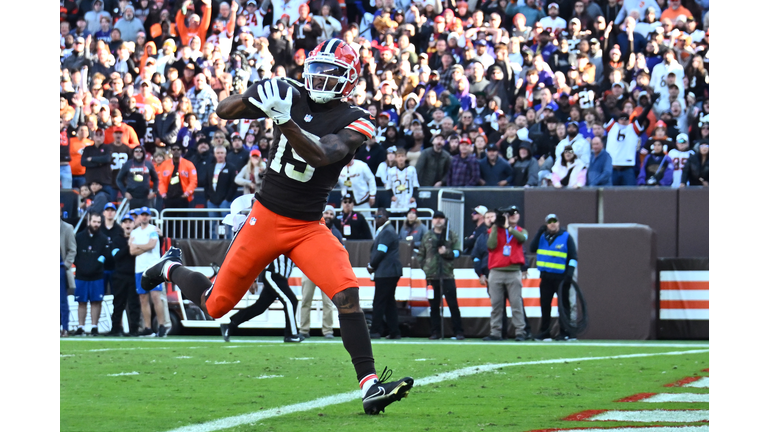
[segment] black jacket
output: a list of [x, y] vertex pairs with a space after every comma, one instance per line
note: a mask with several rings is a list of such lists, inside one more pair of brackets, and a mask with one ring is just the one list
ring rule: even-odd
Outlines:
[[[94, 145], [84, 147], [81, 159], [81, 163], [86, 169], [86, 184], [90, 184], [94, 180], [98, 181], [103, 185], [112, 185], [112, 170], [111, 166], [112, 160], [112, 156], [111, 145], [102, 144], [101, 146], [97, 147]], [[89, 157], [91, 160], [87, 161]]]
[[127, 275], [135, 275], [135, 256], [130, 254], [130, 249], [127, 238], [122, 235], [112, 239], [111, 252], [114, 262], [114, 271], [116, 274]]
[[215, 164], [215, 160], [211, 151], [211, 150], [201, 153], [195, 150], [187, 153], [184, 158], [192, 162], [196, 169], [198, 174], [198, 187], [204, 187], [208, 178], [208, 167]]
[[[370, 228], [363, 215], [357, 212], [353, 211], [348, 216], [343, 213], [339, 214], [334, 220], [335, 226], [346, 240], [367, 240], [372, 239]], [[345, 224], [350, 226], [350, 230], [348, 235], [345, 236], [343, 226]]]
[[488, 228], [484, 223], [482, 223], [474, 229], [474, 231], [469, 236], [464, 239], [464, 249], [463, 254], [471, 254], [476, 243], [477, 239], [479, 239], [482, 234], [487, 234]]
[[[103, 222], [99, 231], [106, 236], [108, 241], [108, 249], [110, 252], [110, 256], [114, 246], [114, 241], [115, 239], [124, 237], [124, 232], [122, 228], [116, 220], [111, 229], [107, 229], [105, 224]], [[113, 271], [115, 268], [115, 263], [113, 259], [106, 259], [104, 265], [105, 263], [105, 270], [109, 271]]]
[[488, 255], [489, 255], [487, 246], [488, 232], [488, 227], [484, 224], [477, 228], [484, 228], [482, 232], [476, 235], [474, 242], [474, 245], [471, 251], [471, 256], [473, 260], [473, 266], [476, 274], [479, 276], [485, 275], [487, 277], [489, 276], [488, 259]]
[[103, 278], [104, 268], [104, 263], [109, 258], [111, 261], [111, 254], [108, 248], [108, 239], [103, 233], [99, 232], [92, 236], [89, 230], [87, 229], [76, 235], [77, 252], [74, 264], [76, 268], [76, 279], [86, 281], [95, 281]]
[[[214, 204], [219, 205], [225, 200], [231, 202], [235, 197], [237, 190], [237, 186], [234, 181], [236, 174], [235, 168], [231, 164], [227, 163], [218, 175], [216, 189], [214, 190], [212, 181], [214, 174], [216, 163], [214, 162], [207, 166], [207, 171], [204, 187], [206, 199]], [[198, 176], [198, 185], [200, 185], [200, 181]]]
[[173, 111], [169, 113], [163, 113], [155, 118], [154, 129], [154, 136], [160, 139], [167, 147], [176, 142], [176, 141], [180, 126], [176, 112]]
[[230, 149], [227, 154], [226, 159], [227, 164], [232, 165], [235, 169], [235, 174], [239, 173], [248, 162], [250, 157], [250, 152], [243, 147], [238, 153], [234, 149]]
[[131, 112], [126, 109], [123, 114], [123, 122], [127, 124], [133, 128], [136, 133], [138, 138], [142, 139], [145, 137], [147, 128], [147, 122], [144, 118], [143, 114], [137, 110]]
[[398, 277], [402, 276], [402, 264], [399, 258], [399, 237], [392, 224], [388, 222], [375, 238], [371, 248], [371, 252], [370, 265], [375, 272], [374, 279], [381, 278]]
[[[374, 143], [370, 150], [367, 149], [367, 146], [363, 145], [359, 147], [355, 155], [355, 158], [365, 162], [369, 167], [371, 171], [375, 174], [381, 162], [386, 161], [386, 150], [380, 143]], [[382, 186], [380, 183], [380, 179], [376, 178], [377, 184], [378, 186]]]

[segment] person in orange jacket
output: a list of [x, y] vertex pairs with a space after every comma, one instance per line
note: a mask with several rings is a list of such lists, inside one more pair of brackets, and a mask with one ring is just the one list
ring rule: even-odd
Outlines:
[[[164, 202], [164, 208], [189, 208], [189, 204], [193, 199], [193, 195], [198, 182], [196, 169], [193, 163], [181, 157], [182, 147], [181, 143], [175, 143], [170, 146], [172, 157], [167, 159], [158, 166], [158, 191]], [[186, 216], [186, 214], [173, 214], [178, 217]]]
[[175, 19], [177, 32], [181, 39], [182, 45], [187, 45], [192, 37], [196, 35], [202, 40], [206, 40], [206, 34], [211, 22], [211, 0], [203, 0], [203, 4], [201, 8], [202, 12], [202, 16], [192, 13], [189, 17], [189, 26], [185, 25], [185, 18], [187, 15], [187, 11], [193, 8], [192, 0], [185, 0], [182, 6], [177, 12]]

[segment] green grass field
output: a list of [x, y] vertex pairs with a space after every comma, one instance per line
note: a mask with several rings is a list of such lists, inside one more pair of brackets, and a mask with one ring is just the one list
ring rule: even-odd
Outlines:
[[[709, 347], [707, 342], [636, 342], [600, 341], [516, 343], [512, 342], [486, 343], [478, 340], [433, 342], [422, 339], [373, 342], [379, 374], [385, 365], [394, 370], [393, 380], [408, 375], [417, 379], [409, 397], [391, 405], [383, 414], [374, 417], [364, 415], [354, 371], [338, 336], [333, 342], [314, 337], [300, 344], [282, 344], [282, 338], [260, 337], [234, 337], [228, 345], [213, 337], [173, 337], [164, 339], [69, 338], [60, 342], [60, 426], [62, 431], [167, 431], [182, 428], [186, 431], [482, 431], [529, 431], [538, 429], [631, 426], [649, 425], [635, 422], [563, 421], [566, 416], [587, 410], [709, 409], [709, 403], [631, 403], [615, 401], [640, 393], [708, 393], [708, 388], [663, 387], [686, 377], [709, 376]], [[653, 425], [683, 425], [656, 421]], [[683, 423], [687, 425], [704, 425], [708, 423]]]

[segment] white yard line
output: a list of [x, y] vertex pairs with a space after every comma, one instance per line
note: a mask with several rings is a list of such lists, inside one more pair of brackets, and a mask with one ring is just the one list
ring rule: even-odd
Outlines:
[[587, 421], [613, 421], [636, 422], [651, 422], [655, 423], [662, 422], [688, 423], [709, 421], [709, 410], [645, 410], [641, 411], [607, 411], [587, 419]]
[[[460, 345], [489, 346], [500, 345], [513, 347], [518, 346], [566, 347], [571, 346], [612, 347], [685, 348], [709, 348], [709, 343], [680, 343], [652, 342], [648, 343], [630, 342], [589, 342], [585, 341], [569, 342], [515, 342], [511, 341], [489, 342], [480, 342], [481, 339], [460, 341], [447, 340], [443, 341], [429, 341], [419, 338], [413, 338], [408, 340], [376, 340], [371, 343], [377, 345], [383, 344], [404, 345], [438, 345], [442, 344], [453, 345]], [[70, 338], [60, 339], [61, 343], [76, 342], [104, 342], [115, 343], [136, 342], [152, 344], [157, 343], [219, 343], [223, 349], [231, 347], [220, 338], [212, 338], [178, 339], [171, 338], [135, 338], [131, 339], [119, 338], [112, 339], [102, 338]], [[287, 347], [297, 347], [303, 344], [341, 344], [341, 337], [334, 341], [328, 340], [306, 340], [300, 343], [285, 343], [280, 337], [273, 340], [256, 339], [252, 340], [245, 339], [236, 341], [237, 344], [276, 344]], [[98, 351], [117, 350], [152, 349], [167, 349], [169, 348], [105, 348]], [[231, 345], [232, 348], [245, 347], [241, 345]]]
[[696, 403], [700, 402], [709, 403], [709, 394], [693, 393], [660, 393], [638, 401], [638, 402], [657, 403], [679, 402], [686, 403]]
[[[329, 396], [309, 401], [231, 417], [224, 418], [200, 424], [186, 426], [175, 429], [169, 432], [210, 432], [227, 429], [246, 424], [251, 424], [268, 419], [289, 414], [311, 410], [348, 402], [360, 399], [360, 390], [355, 390], [348, 392]], [[536, 361], [509, 363], [480, 365], [467, 367], [416, 380], [414, 386], [422, 386], [459, 378], [508, 367], [548, 364], [559, 364], [572, 362], [634, 358], [650, 357], [666, 355], [670, 356], [703, 353], [708, 352], [708, 349], [679, 351], [660, 353], [645, 353], [610, 356], [556, 359]]]
[[683, 385], [683, 387], [698, 388], [709, 388], [709, 377], [702, 377], [702, 378], [696, 381]]

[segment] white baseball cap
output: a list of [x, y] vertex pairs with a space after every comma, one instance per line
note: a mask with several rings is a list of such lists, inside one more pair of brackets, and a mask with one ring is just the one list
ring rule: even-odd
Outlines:
[[481, 205], [474, 208], [474, 212], [480, 215], [484, 216], [487, 211], [488, 211], [487, 207]]
[[326, 208], [325, 206], [324, 212], [330, 211], [335, 212], [335, 208], [334, 207], [330, 205], [326, 205]]

